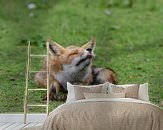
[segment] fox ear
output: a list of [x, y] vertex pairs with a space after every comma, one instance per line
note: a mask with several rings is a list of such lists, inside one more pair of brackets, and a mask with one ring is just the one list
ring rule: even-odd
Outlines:
[[47, 40], [47, 41], [49, 44], [49, 51], [51, 55], [55, 55], [58, 56], [64, 53], [65, 52], [65, 48], [60, 45], [59, 44], [55, 42], [50, 39]]
[[86, 43], [86, 44], [81, 47], [85, 49], [86, 49], [90, 48], [94, 51], [96, 44], [96, 40], [97, 39], [93, 38], [91, 40]]

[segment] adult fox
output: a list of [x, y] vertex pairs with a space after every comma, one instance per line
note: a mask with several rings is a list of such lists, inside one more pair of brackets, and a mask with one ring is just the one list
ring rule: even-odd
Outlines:
[[[67, 82], [74, 84], [92, 85], [99, 84], [107, 82], [116, 83], [116, 76], [115, 72], [111, 69], [99, 68], [92, 66], [92, 60], [95, 55], [93, 52], [95, 48], [96, 44], [96, 40], [95, 39], [91, 39], [90, 41], [81, 47], [73, 46], [69, 46], [65, 48], [63, 47], [59, 44], [51, 40], [48, 40], [49, 44], [50, 58], [49, 57], [50, 75], [50, 95], [49, 95], [51, 100], [57, 99], [57, 95], [58, 95], [60, 90], [63, 89], [67, 91]], [[46, 72], [39, 72], [35, 75], [35, 79], [37, 83], [41, 86], [46, 86]], [[45, 59], [41, 70], [46, 70], [46, 59]]]

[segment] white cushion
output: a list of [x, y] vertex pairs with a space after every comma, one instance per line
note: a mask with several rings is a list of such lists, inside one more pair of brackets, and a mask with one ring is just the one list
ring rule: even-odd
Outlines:
[[70, 102], [75, 101], [75, 98], [74, 87], [71, 83], [67, 82], [67, 89], [68, 93], [66, 102]]
[[148, 83], [143, 83], [145, 84], [140, 84], [139, 92], [139, 96], [138, 99], [149, 102], [149, 98], [148, 87]]

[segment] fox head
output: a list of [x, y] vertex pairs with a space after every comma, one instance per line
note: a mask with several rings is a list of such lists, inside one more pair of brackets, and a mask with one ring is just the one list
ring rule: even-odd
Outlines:
[[59, 44], [51, 40], [48, 40], [49, 44], [49, 48], [51, 56], [55, 57], [55, 60], [57, 57], [57, 62], [60, 63], [61, 66], [62, 64], [63, 70], [73, 68], [80, 71], [83, 69], [86, 69], [91, 63], [94, 56], [95, 56], [94, 51], [96, 44], [96, 43], [95, 39], [91, 39], [91, 40], [86, 43], [86, 44], [81, 47], [74, 46], [70, 46], [65, 48]]
[[89, 76], [91, 73], [91, 65], [93, 57], [95, 56], [94, 51], [96, 43], [95, 39], [91, 39], [91, 40], [81, 47], [74, 46], [70, 46], [65, 48], [59, 44], [51, 40], [48, 40], [49, 46], [49, 50], [51, 55], [50, 62], [52, 76], [53, 74], [55, 78], [66, 90], [66, 86], [67, 82], [74, 83], [78, 82], [82, 82], [86, 80]]

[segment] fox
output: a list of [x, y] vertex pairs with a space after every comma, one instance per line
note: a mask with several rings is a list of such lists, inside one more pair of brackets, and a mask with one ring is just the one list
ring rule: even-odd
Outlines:
[[[49, 99], [53, 101], [54, 100], [58, 100], [59, 95], [58, 97], [60, 91], [63, 91], [67, 93], [67, 82], [70, 82], [71, 84], [84, 85], [94, 85], [101, 84], [106, 82], [110, 82], [111, 83], [116, 84], [117, 82], [116, 74], [114, 70], [109, 68], [97, 67], [92, 65], [92, 62], [95, 56], [94, 49], [95, 51], [96, 44], [96, 40], [97, 39], [93, 38], [87, 42], [82, 46], [80, 47], [72, 45], [65, 48], [60, 44], [50, 39], [46, 40], [49, 44], [49, 66], [50, 70], [49, 79], [49, 87], [50, 85], [49, 92]], [[47, 59], [45, 58], [42, 65], [41, 72], [36, 73], [35, 78], [35, 80], [39, 86], [44, 87], [46, 87], [47, 83], [47, 76], [46, 72], [42, 72], [47, 69], [47, 65], [46, 63]]]

